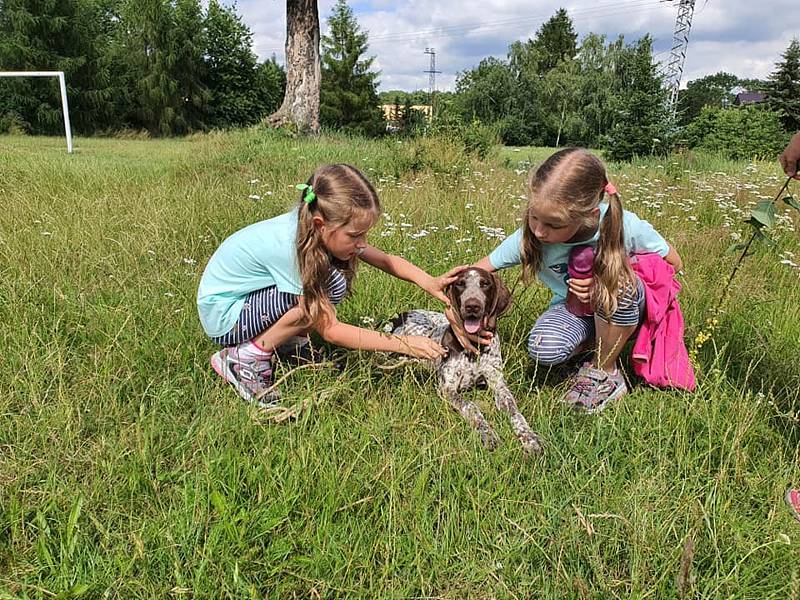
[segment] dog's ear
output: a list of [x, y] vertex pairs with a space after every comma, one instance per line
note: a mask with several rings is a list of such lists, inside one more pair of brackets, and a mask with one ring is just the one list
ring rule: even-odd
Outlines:
[[496, 320], [508, 311], [511, 305], [512, 301], [511, 295], [508, 289], [500, 278], [494, 273], [489, 273], [493, 280], [494, 296], [487, 320], [488, 329], [494, 330], [496, 326]]
[[456, 313], [460, 315], [459, 308], [459, 295], [454, 284], [450, 283], [444, 290], [445, 294], [449, 300], [451, 306]]

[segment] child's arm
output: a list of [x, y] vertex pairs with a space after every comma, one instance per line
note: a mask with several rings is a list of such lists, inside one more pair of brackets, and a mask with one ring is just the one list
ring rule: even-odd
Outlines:
[[668, 243], [669, 249], [668, 253], [663, 257], [669, 264], [673, 266], [676, 272], [679, 272], [683, 270], [683, 266], [682, 259], [672, 245]]
[[335, 310], [331, 308], [323, 308], [323, 312], [314, 328], [328, 343], [353, 349], [376, 351], [395, 352], [425, 359], [435, 359], [447, 355], [443, 347], [430, 338], [423, 336], [394, 335], [361, 328], [338, 321]]
[[449, 301], [443, 290], [456, 279], [456, 275], [468, 266], [459, 266], [438, 277], [434, 277], [402, 257], [388, 254], [377, 248], [367, 245], [359, 257], [369, 264], [395, 277], [414, 283], [434, 297], [448, 305]]

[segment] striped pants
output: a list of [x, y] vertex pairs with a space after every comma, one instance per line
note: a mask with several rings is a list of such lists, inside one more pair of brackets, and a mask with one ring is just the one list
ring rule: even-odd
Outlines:
[[617, 309], [608, 320], [601, 314], [584, 317], [575, 316], [567, 310], [564, 303], [553, 305], [538, 318], [528, 337], [528, 352], [537, 363], [543, 366], [554, 366], [567, 361], [581, 344], [594, 336], [595, 330], [594, 320], [596, 316], [613, 324], [623, 326], [638, 325], [645, 313], [645, 297], [643, 285], [637, 278], [636, 292], [620, 295]]
[[[292, 294], [278, 291], [277, 287], [271, 286], [250, 293], [247, 297], [236, 324], [230, 331], [221, 336], [213, 337], [212, 341], [223, 346], [231, 346], [240, 344], [257, 336], [265, 331], [276, 322], [287, 312], [297, 304], [299, 296]], [[346, 281], [342, 273], [333, 268], [327, 283], [327, 294], [332, 303], [337, 306], [342, 300], [346, 292]]]

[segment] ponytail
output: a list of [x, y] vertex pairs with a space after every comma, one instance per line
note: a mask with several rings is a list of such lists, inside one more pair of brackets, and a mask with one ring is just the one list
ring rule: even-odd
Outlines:
[[594, 264], [594, 280], [592, 289], [593, 301], [596, 307], [601, 307], [606, 315], [612, 315], [617, 309], [619, 296], [632, 290], [635, 280], [634, 275], [629, 263], [625, 245], [623, 225], [623, 210], [621, 200], [613, 186], [609, 191], [614, 192], [608, 194], [608, 209], [601, 224], [596, 256]]

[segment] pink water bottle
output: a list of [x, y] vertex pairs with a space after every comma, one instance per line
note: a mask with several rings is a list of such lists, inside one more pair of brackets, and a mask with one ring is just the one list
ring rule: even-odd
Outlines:
[[[568, 263], [568, 274], [570, 278], [585, 279], [592, 276], [594, 257], [594, 249], [588, 245], [581, 245], [573, 248], [570, 253]], [[590, 316], [594, 313], [591, 303], [584, 303], [576, 296], [572, 292], [568, 290], [566, 300], [566, 306], [569, 311], [576, 316]]]

